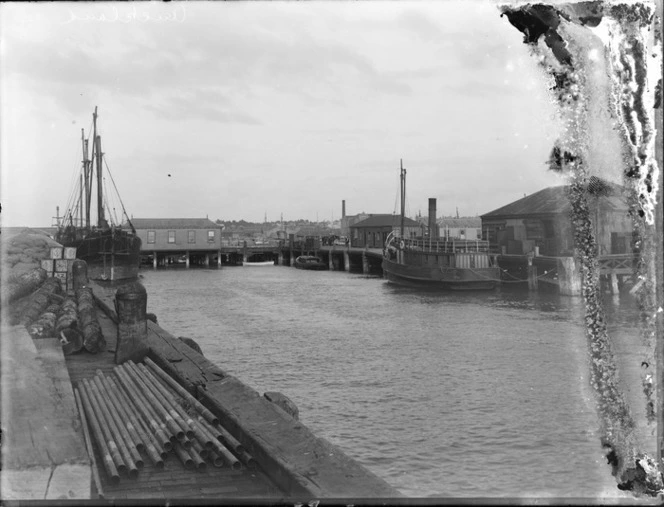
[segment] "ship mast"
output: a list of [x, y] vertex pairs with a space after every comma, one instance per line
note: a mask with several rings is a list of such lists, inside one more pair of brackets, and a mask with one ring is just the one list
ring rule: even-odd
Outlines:
[[88, 229], [92, 226], [89, 218], [91, 207], [91, 201], [93, 181], [93, 175], [96, 165], [99, 172], [98, 162], [96, 137], [97, 139], [96, 127], [97, 111], [97, 107], [96, 105], [93, 114], [93, 123], [92, 146], [92, 150], [90, 162], [90, 176], [88, 182], [88, 188], [87, 203], [86, 212], [88, 216]]
[[105, 228], [106, 226], [104, 214], [103, 199], [103, 191], [102, 186], [103, 182], [102, 177], [102, 171], [103, 153], [101, 149], [101, 138], [98, 134], [96, 138], [97, 148], [97, 201], [98, 215], [97, 219], [98, 227]]
[[103, 201], [102, 178], [102, 162], [101, 139], [99, 135], [97, 135], [97, 127], [96, 123], [97, 119], [97, 106], [95, 106], [93, 117], [93, 160], [96, 165], [97, 177], [97, 226], [101, 228], [105, 226], [104, 221]]
[[[84, 182], [85, 194], [81, 189], [81, 227], [85, 226], [89, 228], [90, 220], [89, 208], [90, 196], [90, 180], [91, 172], [90, 161], [88, 158], [88, 142], [85, 138], [84, 129], [81, 129], [83, 157], [83, 174]], [[82, 200], [84, 196], [85, 200]], [[83, 220], [85, 217], [85, 223]]]
[[403, 166], [402, 158], [400, 159], [401, 167], [400, 177], [401, 185], [401, 214], [400, 233], [400, 237], [403, 238], [404, 236], [404, 227], [405, 205], [406, 178], [406, 170]]

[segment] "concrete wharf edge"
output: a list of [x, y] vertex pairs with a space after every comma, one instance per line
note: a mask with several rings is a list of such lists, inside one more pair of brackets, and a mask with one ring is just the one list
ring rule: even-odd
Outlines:
[[[310, 499], [333, 499], [338, 498], [361, 499], [394, 499], [403, 497], [398, 490], [346, 455], [340, 448], [326, 440], [313, 434], [307, 427], [238, 379], [222, 370], [203, 356], [153, 322], [148, 321], [148, 356], [206, 406], [219, 418], [222, 424], [253, 456], [273, 482], [288, 495]], [[98, 305], [111, 319], [117, 322], [113, 299], [103, 292], [92, 290]]]
[[19, 500], [89, 500], [91, 491], [91, 464], [85, 444], [72, 387], [60, 341], [55, 338], [44, 338], [33, 340], [24, 326], [10, 326], [2, 324], [2, 461], [0, 497], [2, 501]]

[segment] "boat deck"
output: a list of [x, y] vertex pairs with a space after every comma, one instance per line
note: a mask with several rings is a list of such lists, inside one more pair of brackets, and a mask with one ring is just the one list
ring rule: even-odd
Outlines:
[[[284, 494], [259, 468], [234, 470], [229, 467], [215, 468], [210, 462], [204, 470], [186, 469], [172, 451], [164, 461], [164, 469], [158, 469], [146, 458], [144, 467], [140, 470], [136, 479], [121, 475], [120, 483], [114, 486], [107, 480], [98, 449], [95, 449], [95, 459], [98, 465], [103, 497], [107, 499], [130, 500], [136, 499], [161, 501], [172, 499], [209, 499], [224, 500], [257, 498], [264, 499], [275, 499], [284, 498]], [[66, 363], [72, 383], [75, 387], [80, 380], [94, 377], [99, 369], [105, 375], [110, 375], [115, 367], [114, 352], [118, 326], [102, 311], [98, 310], [97, 314], [107, 344], [106, 351], [95, 355], [84, 352], [66, 356]]]

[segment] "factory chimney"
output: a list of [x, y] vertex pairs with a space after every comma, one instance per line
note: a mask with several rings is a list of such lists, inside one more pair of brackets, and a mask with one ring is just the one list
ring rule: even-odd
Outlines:
[[345, 206], [345, 200], [342, 200], [342, 218], [344, 218], [346, 217]]
[[436, 198], [429, 198], [428, 224], [429, 235], [432, 240], [437, 239], [439, 235], [438, 232], [438, 228], [436, 218]]

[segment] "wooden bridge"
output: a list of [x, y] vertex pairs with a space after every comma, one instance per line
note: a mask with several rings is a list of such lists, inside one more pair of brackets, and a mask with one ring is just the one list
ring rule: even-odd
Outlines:
[[[156, 268], [160, 265], [181, 264], [189, 268], [190, 264], [207, 266], [238, 265], [254, 261], [273, 261], [276, 265], [293, 266], [296, 257], [300, 255], [316, 255], [328, 264], [330, 270], [354, 272], [382, 275], [382, 249], [342, 245], [324, 245], [316, 238], [308, 238], [304, 240], [282, 240], [260, 245], [250, 245], [245, 241], [237, 241], [232, 244], [223, 244], [215, 250], [205, 251], [180, 251], [154, 252], [147, 261]], [[495, 254], [496, 260], [501, 269], [501, 281], [506, 284], [527, 283], [531, 289], [537, 289], [539, 284], [557, 286], [561, 294], [576, 295], [581, 293], [580, 264], [572, 257], [555, 257], [529, 254], [523, 255]], [[603, 285], [609, 288], [612, 293], [619, 293], [621, 286], [635, 283], [634, 276], [637, 256], [633, 254], [614, 254], [597, 257], [600, 279]]]

